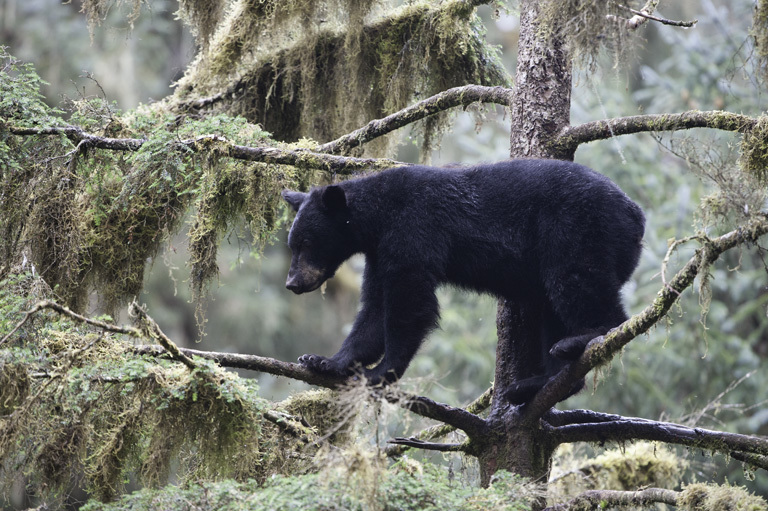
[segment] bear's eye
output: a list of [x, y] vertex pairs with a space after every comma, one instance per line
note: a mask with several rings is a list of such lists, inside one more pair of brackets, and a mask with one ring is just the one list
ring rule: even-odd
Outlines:
[[301, 245], [302, 249], [307, 249], [311, 248], [312, 244], [310, 240], [304, 240]]

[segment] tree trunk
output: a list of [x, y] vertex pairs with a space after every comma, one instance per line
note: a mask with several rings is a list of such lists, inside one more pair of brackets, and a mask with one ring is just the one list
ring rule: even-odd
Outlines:
[[[528, 425], [522, 421], [518, 408], [507, 404], [501, 395], [510, 382], [537, 374], [542, 366], [540, 339], [543, 304], [534, 302], [516, 303], [500, 300], [498, 308], [497, 319], [498, 339], [494, 397], [489, 422], [494, 434], [477, 449], [483, 485], [487, 485], [496, 469], [504, 469], [540, 481], [546, 481], [554, 446], [545, 436], [538, 423]], [[571, 81], [570, 58], [559, 36], [551, 36], [557, 31], [541, 30], [538, 18], [539, 0], [522, 0], [520, 4], [521, 22], [515, 92], [511, 118], [510, 157], [515, 158], [549, 158], [572, 159], [572, 154], [558, 154], [547, 148], [547, 141], [569, 124]]]

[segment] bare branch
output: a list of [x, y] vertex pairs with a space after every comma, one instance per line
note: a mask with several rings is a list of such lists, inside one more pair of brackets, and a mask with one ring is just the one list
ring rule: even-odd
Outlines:
[[547, 507], [542, 511], [564, 511], [590, 509], [600, 509], [618, 507], [625, 507], [645, 506], [656, 503], [663, 503], [671, 505], [676, 505], [679, 492], [660, 488], [648, 488], [638, 491], [592, 490], [583, 493], [565, 503]]
[[489, 428], [485, 420], [466, 410], [441, 403], [436, 402], [426, 397], [405, 393], [393, 388], [385, 388], [383, 394], [385, 399], [419, 415], [451, 425], [466, 432], [470, 436], [481, 436], [488, 433]]
[[582, 441], [595, 442], [638, 440], [658, 441], [730, 454], [744, 457], [752, 455], [768, 456], [768, 442], [767, 438], [689, 427], [672, 423], [652, 421], [639, 418], [622, 418], [618, 420], [606, 422], [574, 424], [553, 428], [551, 432], [553, 440], [559, 443], [569, 443]]
[[[456, 428], [449, 424], [440, 424], [432, 426], [421, 431], [412, 437], [420, 441], [427, 441], [442, 437], [456, 430]], [[476, 415], [490, 406], [493, 393], [493, 387], [491, 387], [464, 409], [468, 412]], [[400, 444], [388, 447], [385, 452], [386, 456], [393, 457], [401, 455], [408, 450], [411, 446]]]
[[732, 458], [742, 462], [750, 466], [757, 468], [761, 468], [768, 471], [768, 456], [762, 456], [754, 454], [735, 451], [728, 453]]
[[388, 443], [400, 446], [405, 446], [427, 450], [431, 450], [445, 452], [464, 452], [466, 448], [465, 444], [445, 443], [436, 443], [426, 442], [415, 437], [406, 438], [398, 437], [388, 441]]
[[621, 415], [608, 414], [581, 409], [567, 410], [562, 411], [552, 408], [543, 418], [550, 426], [561, 426], [574, 424], [609, 422], [624, 419]]
[[546, 414], [556, 403], [570, 392], [574, 383], [578, 381], [594, 368], [602, 364], [608, 363], [626, 344], [639, 335], [643, 334], [665, 316], [670, 307], [677, 301], [683, 291], [691, 285], [699, 273], [707, 270], [710, 265], [715, 262], [722, 253], [742, 243], [755, 243], [760, 236], [768, 233], [768, 218], [764, 215], [756, 215], [743, 226], [717, 238], [704, 242], [702, 246], [679, 272], [673, 277], [669, 283], [661, 288], [653, 302], [642, 311], [629, 319], [605, 335], [592, 340], [580, 358], [570, 364], [548, 382], [544, 387], [527, 405], [524, 411], [526, 421], [535, 422]]
[[[660, 0], [648, 0], [643, 8], [636, 10], [627, 6], [619, 4], [615, 4], [620, 8], [632, 13], [634, 17], [624, 20], [628, 29], [632, 30], [636, 29], [650, 20], [666, 25], [690, 28], [697, 24], [699, 20], [687, 21], [676, 21], [656, 16], [652, 14], [655, 10]], [[616, 18], [612, 16], [610, 18]]]
[[675, 114], [653, 114], [633, 116], [604, 120], [594, 121], [575, 126], [566, 127], [550, 144], [550, 149], [561, 155], [572, 155], [579, 145], [599, 140], [605, 140], [616, 136], [648, 132], [672, 131], [696, 128], [708, 128], [743, 133], [747, 132], [757, 125], [757, 119], [739, 114], [721, 111], [689, 111]]
[[318, 152], [339, 154], [347, 151], [362, 144], [419, 120], [457, 106], [466, 106], [476, 102], [493, 103], [509, 106], [511, 101], [512, 90], [504, 87], [491, 87], [475, 85], [469, 85], [450, 89], [414, 104], [406, 108], [381, 119], [373, 120], [365, 126], [333, 141], [322, 145], [317, 148]]
[[[222, 136], [212, 134], [174, 142], [173, 145], [184, 147], [193, 151], [201, 151], [206, 143], [215, 142], [225, 145], [222, 149], [224, 155], [241, 160], [265, 163], [289, 165], [306, 168], [325, 170], [333, 173], [346, 175], [361, 170], [410, 165], [406, 163], [388, 159], [361, 158], [345, 157], [315, 152], [302, 149], [288, 150], [271, 147], [251, 147], [233, 144]], [[94, 148], [123, 151], [138, 151], [147, 140], [130, 138], [119, 139], [99, 136], [88, 133], [76, 126], [70, 126], [39, 128], [29, 128], [8, 126], [8, 130], [15, 135], [29, 136], [50, 135], [64, 135], [72, 141], [79, 144], [85, 141], [88, 148]]]

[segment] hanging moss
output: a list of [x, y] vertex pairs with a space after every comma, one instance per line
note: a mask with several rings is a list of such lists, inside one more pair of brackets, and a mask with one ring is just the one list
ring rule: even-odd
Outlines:
[[179, 0], [179, 6], [178, 15], [190, 28], [193, 35], [204, 52], [207, 49], [209, 41], [215, 29], [222, 17], [225, 5], [225, 0]]
[[747, 174], [753, 177], [763, 184], [768, 183], [768, 116], [764, 115], [758, 119], [757, 124], [749, 131], [742, 136], [739, 164], [743, 171]]
[[[283, 19], [279, 25], [265, 25], [249, 7], [251, 2], [241, 0], [234, 3], [209, 51], [199, 55], [185, 77], [181, 79], [175, 95], [164, 105], [172, 111], [182, 111], [202, 104], [215, 111], [241, 116], [261, 124], [281, 140], [295, 140], [306, 137], [324, 141], [333, 139], [374, 119], [403, 108], [416, 98], [423, 98], [451, 87], [471, 83], [490, 85], [509, 84], [509, 78], [500, 63], [497, 51], [486, 44], [481, 24], [471, 9], [459, 9], [456, 2], [417, 2], [409, 4], [384, 17], [369, 14], [371, 2], [332, 19], [313, 10], [315, 24], [307, 28], [306, 16]], [[382, 154], [388, 145], [369, 148], [370, 154]], [[293, 29], [287, 29], [285, 23], [293, 23]]]
[[[0, 160], [6, 163], [0, 170], [0, 234], [0, 278], [24, 260], [55, 290], [58, 300], [76, 311], [84, 311], [92, 291], [97, 290], [103, 310], [111, 314], [142, 290], [145, 270], [164, 242], [180, 229], [188, 210], [197, 204], [196, 225], [206, 227], [192, 230], [193, 285], [198, 292], [216, 275], [216, 244], [222, 235], [240, 226], [255, 238], [254, 250], [260, 250], [278, 228], [281, 217], [280, 190], [297, 185], [297, 169], [269, 165], [239, 163], [220, 157], [228, 146], [203, 135], [216, 135], [238, 145], [275, 145], [267, 132], [241, 118], [214, 115], [204, 119], [190, 119], [143, 107], [125, 115], [101, 100], [87, 99], [71, 103], [71, 122], [96, 135], [143, 139], [142, 147], [132, 152], [88, 150], [63, 137], [19, 137], [2, 131], [4, 124], [0, 121]], [[35, 81], [32, 69], [21, 70], [31, 76], [27, 83], [15, 81], [12, 74], [0, 73], [0, 85], [7, 94], [0, 102], [0, 113], [22, 124], [27, 117], [39, 116], [39, 120], [61, 125], [37, 99], [40, 81]], [[199, 139], [195, 152], [180, 141]]]
[[603, 0], [546, 0], [541, 2], [540, 21], [540, 29], [547, 37], [563, 37], [567, 43], [572, 56], [577, 63], [593, 68], [596, 64], [596, 59], [602, 50], [608, 50], [618, 61], [622, 59], [624, 50], [630, 46], [628, 39], [634, 31], [629, 29], [626, 22], [632, 15], [628, 8], [640, 9], [644, 3], [638, 1], [616, 2], [607, 2]]
[[762, 73], [764, 79], [768, 77], [768, 0], [757, 0], [755, 7], [752, 30], [751, 35], [754, 41], [758, 66]]
[[82, 0], [81, 12], [85, 13], [91, 38], [93, 38], [95, 28], [103, 22], [111, 8], [119, 8], [126, 4], [130, 4], [131, 10], [127, 15], [126, 18], [131, 25], [140, 15], [142, 0]]

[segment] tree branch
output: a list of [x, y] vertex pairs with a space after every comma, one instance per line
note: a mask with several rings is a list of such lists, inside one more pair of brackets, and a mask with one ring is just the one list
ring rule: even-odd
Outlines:
[[570, 364], [548, 382], [526, 406], [524, 412], [525, 422], [533, 423], [542, 417], [561, 399], [569, 394], [574, 383], [585, 377], [588, 372], [599, 365], [607, 363], [631, 340], [644, 333], [664, 317], [670, 308], [679, 298], [682, 292], [692, 284], [699, 273], [707, 270], [710, 265], [715, 262], [722, 253], [742, 243], [755, 243], [760, 236], [768, 233], [768, 218], [763, 214], [752, 217], [745, 225], [717, 238], [704, 242], [703, 245], [669, 283], [661, 288], [653, 302], [642, 311], [629, 319], [605, 335], [592, 340], [580, 358]]
[[304, 425], [294, 417], [285, 413], [272, 410], [268, 410], [263, 413], [264, 418], [273, 423], [281, 429], [295, 437], [304, 445], [317, 442], [317, 436], [311, 428]]
[[[624, 21], [628, 29], [633, 30], [638, 28], [649, 20], [655, 21], [660, 23], [666, 25], [690, 28], [697, 24], [699, 20], [687, 21], [675, 21], [653, 15], [654, 12], [660, 0], [648, 0], [644, 6], [640, 10], [636, 10], [627, 6], [619, 4], [615, 4], [620, 8], [632, 13], [634, 16]], [[615, 18], [613, 15], [609, 18]]]
[[[180, 351], [188, 356], [196, 356], [215, 361], [224, 367], [245, 369], [287, 377], [315, 385], [333, 389], [337, 389], [344, 386], [348, 379], [324, 375], [314, 372], [299, 364], [285, 362], [265, 357], [232, 353], [210, 352], [181, 348]], [[483, 434], [487, 429], [485, 420], [463, 409], [436, 402], [428, 398], [403, 392], [394, 388], [374, 389], [373, 392], [390, 402], [425, 417], [446, 423], [473, 435]], [[134, 352], [156, 356], [161, 356], [166, 353], [157, 346], [136, 346]]]
[[[168, 145], [180, 146], [196, 152], [200, 151], [209, 143], [214, 142], [225, 145], [222, 149], [224, 155], [236, 159], [255, 162], [287, 165], [328, 171], [337, 174], [345, 175], [362, 170], [409, 165], [410, 164], [388, 159], [360, 158], [346, 157], [310, 151], [305, 149], [287, 150], [271, 147], [251, 147], [233, 144], [221, 135], [210, 134], [174, 142]], [[86, 143], [87, 148], [93, 148], [124, 151], [138, 151], [147, 140], [131, 138], [119, 139], [99, 136], [88, 133], [76, 126], [70, 126], [39, 128], [29, 128], [10, 126], [6, 127], [12, 134], [25, 136], [64, 135], [74, 143]]]
[[433, 443], [424, 441], [414, 437], [406, 438], [398, 437], [388, 441], [388, 443], [398, 446], [403, 446], [417, 448], [427, 450], [431, 450], [445, 452], [465, 452], [466, 448], [465, 444], [445, 443]]
[[608, 139], [616, 136], [646, 132], [672, 131], [696, 128], [707, 128], [744, 133], [756, 126], [758, 120], [744, 115], [720, 111], [689, 111], [675, 114], [653, 114], [633, 116], [588, 122], [580, 125], [566, 127], [550, 144], [550, 149], [561, 155], [572, 155], [579, 145], [595, 141]]
[[547, 507], [542, 511], [574, 511], [586, 509], [600, 509], [616, 507], [645, 506], [656, 503], [663, 503], [675, 506], [680, 492], [659, 488], [647, 488], [639, 491], [592, 490], [583, 493], [565, 503]]
[[717, 431], [700, 428], [693, 428], [672, 423], [652, 421], [639, 418], [622, 418], [618, 420], [606, 422], [574, 424], [553, 428], [550, 432], [554, 441], [559, 443], [586, 442], [596, 442], [640, 440], [660, 441], [700, 449], [710, 450], [743, 457], [753, 455], [768, 456], [768, 439], [759, 437]]
[[425, 397], [402, 392], [394, 388], [385, 388], [382, 393], [385, 399], [419, 415], [448, 424], [467, 433], [470, 437], [475, 436], [482, 436], [488, 434], [489, 428], [485, 420], [466, 410], [437, 402]]
[[[440, 424], [429, 427], [423, 430], [410, 438], [422, 441], [427, 441], [442, 437], [455, 430], [457, 428], [449, 424]], [[491, 387], [464, 409], [471, 414], [477, 415], [490, 406], [493, 393], [493, 387]], [[385, 454], [389, 457], [393, 457], [401, 455], [408, 450], [412, 446], [400, 444], [387, 447]]]
[[[178, 348], [181, 352], [190, 357], [198, 357], [214, 361], [223, 367], [252, 370], [303, 381], [310, 384], [333, 389], [337, 388], [345, 383], [346, 378], [333, 377], [316, 373], [297, 363], [284, 362], [273, 358], [252, 355], [233, 353], [213, 352], [184, 348]], [[154, 356], [163, 356], [166, 352], [159, 346], [151, 345], [133, 347], [136, 353]]]
[[322, 145], [317, 148], [318, 152], [339, 154], [344, 153], [355, 147], [426, 117], [457, 106], [467, 106], [476, 102], [493, 103], [510, 106], [512, 90], [504, 87], [491, 87], [475, 85], [468, 85], [450, 89], [416, 103], [406, 108], [381, 119], [373, 120], [365, 126], [335, 140]]
[[49, 300], [43, 300], [34, 305], [30, 310], [24, 313], [24, 318], [5, 336], [0, 341], [0, 345], [3, 344], [36, 313], [45, 309], [51, 309], [58, 313], [66, 316], [80, 323], [85, 323], [96, 327], [108, 332], [124, 334], [139, 338], [145, 338], [144, 334], [140, 329], [127, 326], [119, 326], [86, 317], [76, 313], [68, 308]]
[[768, 456], [762, 456], [750, 453], [746, 453], [737, 451], [734, 451], [729, 453], [732, 458], [742, 462], [750, 466], [763, 469], [768, 471]]

